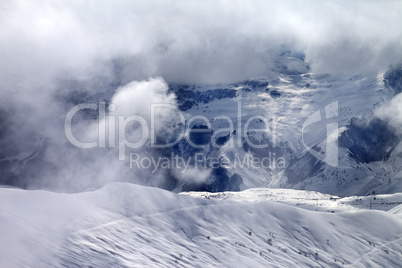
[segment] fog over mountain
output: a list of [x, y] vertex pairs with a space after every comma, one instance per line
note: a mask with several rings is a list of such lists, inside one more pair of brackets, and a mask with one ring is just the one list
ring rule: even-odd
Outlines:
[[[169, 82], [205, 83], [232, 82], [264, 74], [272, 65], [272, 56], [284, 46], [303, 52], [315, 73], [338, 72], [342, 73], [376, 71], [385, 69], [391, 64], [399, 63], [401, 55], [400, 47], [401, 31], [399, 26], [401, 7], [399, 1], [355, 1], [351, 3], [346, 1], [254, 1], [250, 3], [243, 1], [173, 1], [153, 1], [145, 3], [126, 1], [119, 1], [113, 4], [107, 1], [88, 2], [76, 1], [55, 1], [51, 3], [44, 1], [14, 1], [10, 3], [2, 3], [1, 26], [2, 79], [7, 87], [15, 86], [16, 81], [29, 81], [32, 86], [43, 85], [43, 81], [63, 77], [85, 78], [108, 74], [111, 61], [124, 61], [123, 82], [146, 79], [153, 76], [161, 76]], [[21, 88], [28, 87], [22, 83]]]
[[402, 2], [398, 0], [368, 1], [266, 1], [262, 0], [176, 1], [155, 0], [143, 1], [16, 0], [0, 2], [0, 235], [0, 266], [5, 267], [154, 266], [214, 267], [239, 265], [261, 267], [318, 266], [397, 267], [401, 256], [402, 124]]
[[[385, 72], [391, 65], [399, 64], [402, 57], [400, 18], [402, 7], [399, 1], [329, 1], [325, 2], [311, 1], [217, 1], [156, 1], [146, 2], [118, 1], [114, 3], [106, 1], [89, 2], [75, 1], [15, 1], [1, 3], [0, 65], [2, 130], [1, 134], [2, 158], [22, 159], [41, 143], [38, 139], [47, 139], [48, 143], [58, 144], [55, 155], [47, 152], [44, 166], [34, 165], [29, 170], [30, 176], [37, 175], [24, 186], [35, 184], [37, 180], [58, 181], [54, 177], [65, 176], [68, 181], [77, 176], [94, 178], [105, 175], [104, 160], [114, 167], [114, 157], [104, 156], [105, 152], [85, 156], [91, 160], [87, 164], [78, 151], [68, 147], [64, 132], [63, 124], [67, 111], [74, 104], [104, 100], [109, 101], [118, 89], [134, 81], [152, 81], [158, 76], [169, 84], [200, 84], [232, 83], [255, 77], [263, 77], [276, 72], [282, 63], [278, 56], [285, 51], [293, 51], [303, 56], [304, 62], [291, 62], [285, 67], [289, 73], [305, 72], [306, 65], [311, 73], [352, 74]], [[153, 94], [134, 94], [125, 98], [127, 105], [137, 106], [155, 101]], [[72, 175], [71, 166], [80, 171]], [[121, 179], [129, 175], [117, 173]]]

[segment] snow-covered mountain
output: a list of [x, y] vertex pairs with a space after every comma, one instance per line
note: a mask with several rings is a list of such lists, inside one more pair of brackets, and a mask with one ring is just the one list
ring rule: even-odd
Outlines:
[[[286, 65], [282, 69], [272, 73], [272, 77], [243, 81], [235, 84], [204, 87], [187, 85], [172, 86], [171, 90], [176, 93], [179, 105], [189, 118], [199, 116], [207, 118], [203, 126], [207, 128], [206, 124], [211, 123], [211, 134], [204, 134], [208, 140], [223, 141], [223, 146], [219, 148], [208, 146], [202, 151], [210, 159], [218, 158], [227, 160], [224, 168], [227, 173], [224, 177], [219, 177], [222, 173], [217, 174], [205, 188], [210, 191], [245, 189], [252, 187], [266, 187], [304, 189], [312, 190], [344, 196], [349, 195], [364, 195], [374, 193], [393, 193], [402, 191], [401, 132], [400, 125], [380, 117], [377, 112], [378, 107], [387, 106], [393, 97], [401, 92], [400, 80], [402, 73], [400, 67], [392, 69], [385, 74], [371, 74], [347, 76], [315, 75], [309, 72], [303, 57], [285, 54], [278, 61], [293, 66], [304, 66], [298, 71], [287, 71]], [[332, 138], [337, 149], [336, 165], [329, 164], [324, 159], [327, 142]], [[263, 168], [245, 168], [241, 164], [248, 157], [261, 160], [268, 158]], [[184, 140], [176, 151], [187, 157], [193, 156], [201, 150], [192, 150]], [[326, 109], [335, 103], [336, 114], [334, 118], [325, 119]], [[317, 113], [325, 118], [306, 126], [307, 119]], [[327, 123], [336, 123], [335, 134], [327, 133]], [[231, 119], [232, 127], [222, 115]], [[253, 145], [265, 145], [265, 148], [257, 148]], [[222, 129], [234, 129], [234, 131], [222, 131]], [[221, 179], [222, 184], [215, 183]], [[266, 134], [259, 131], [266, 130]], [[212, 135], [217, 131], [217, 136]]]
[[402, 6], [400, 1], [295, 1], [289, 0], [219, 1], [172, 1], [160, 0], [138, 1], [41, 1], [15, 0], [0, 2], [0, 267], [339, 267], [401, 267], [402, 253], [402, 24]]
[[[144, 156], [155, 161], [162, 158], [180, 157], [188, 166], [185, 170], [179, 165], [163, 169], [158, 166], [146, 169], [142, 168], [133, 171], [128, 160], [118, 163], [117, 156], [107, 148], [100, 148], [89, 151], [74, 149], [68, 141], [63, 144], [58, 144], [42, 135], [36, 137], [37, 141], [21, 150], [5, 145], [0, 163], [3, 170], [1, 183], [26, 188], [45, 188], [57, 190], [81, 191], [88, 188], [100, 187], [113, 180], [126, 181], [160, 187], [177, 192], [190, 190], [207, 191], [236, 191], [258, 187], [307, 189], [342, 196], [381, 193], [394, 193], [402, 191], [402, 150], [400, 125], [378, 111], [390, 105], [402, 90], [401, 84], [402, 70], [400, 66], [394, 67], [385, 73], [370, 73], [362, 75], [316, 75], [310, 72], [303, 54], [286, 51], [277, 57], [277, 66], [265, 76], [230, 84], [200, 85], [170, 84], [166, 93], [174, 97], [178, 109], [170, 119], [163, 122], [161, 129], [156, 135], [156, 144], [165, 144], [176, 141], [173, 145], [163, 148], [152, 148], [149, 144], [140, 152], [132, 150], [139, 158]], [[60, 81], [61, 93], [58, 97], [58, 104], [67, 111], [77, 104], [105, 102], [108, 106], [113, 100], [115, 91], [122, 87], [119, 78], [119, 68], [116, 64], [116, 73], [111, 80], [87, 82]], [[98, 181], [98, 158], [103, 163], [117, 163], [119, 175], [110, 179]], [[74, 119], [77, 125], [82, 121], [84, 126], [99, 121], [99, 110], [87, 110]], [[328, 140], [336, 147], [336, 165], [326, 162]], [[90, 180], [82, 180], [81, 171], [90, 171]], [[74, 174], [69, 173], [69, 165], [82, 170]], [[100, 91], [95, 94], [88, 92], [96, 85]], [[313, 116], [319, 116], [320, 120], [307, 124]], [[54, 154], [60, 150], [64, 152], [55, 161]], [[334, 109], [332, 118], [328, 118], [328, 108]], [[329, 134], [327, 127], [331, 124], [335, 126]], [[155, 180], [157, 174], [161, 179]]]
[[314, 192], [280, 189], [276, 190], [257, 189], [240, 192], [209, 193], [191, 192], [180, 195], [160, 189], [123, 183], [113, 183], [97, 191], [74, 194], [61, 194], [42, 191], [31, 191], [9, 188], [0, 188], [0, 267], [80, 267], [84, 266], [139, 267], [147, 266], [158, 267], [292, 267], [399, 267], [402, 251], [401, 237], [402, 229], [402, 194], [372, 196], [368, 198], [351, 197], [343, 199]]

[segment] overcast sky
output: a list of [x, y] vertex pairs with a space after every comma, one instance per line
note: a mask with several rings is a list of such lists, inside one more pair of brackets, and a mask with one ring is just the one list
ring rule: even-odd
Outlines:
[[304, 52], [314, 72], [352, 72], [383, 69], [402, 59], [402, 1], [394, 1], [193, 1], [19, 1], [0, 1], [0, 66], [3, 91], [10, 89], [23, 81], [37, 82], [63, 75], [79, 76], [92, 75], [104, 72], [104, 64], [114, 59], [121, 59], [127, 62], [127, 80], [142, 79], [157, 75], [168, 81], [207, 82], [221, 82], [237, 80], [246, 76], [260, 76], [271, 66], [272, 55], [284, 46]]

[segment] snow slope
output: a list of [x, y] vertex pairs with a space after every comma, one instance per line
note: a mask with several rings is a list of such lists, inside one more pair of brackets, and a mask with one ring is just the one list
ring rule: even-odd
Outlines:
[[[159, 189], [123, 183], [112, 183], [99, 190], [75, 194], [63, 194], [44, 191], [31, 191], [9, 188], [0, 188], [0, 267], [141, 267], [145, 266], [158, 267], [341, 267], [399, 267], [402, 256], [402, 222], [401, 205], [395, 206], [402, 201], [401, 194], [378, 196], [378, 199], [391, 200], [395, 207], [388, 211], [366, 209], [353, 201], [313, 192], [289, 190], [251, 189], [243, 192], [210, 194], [206, 199], [206, 193], [184, 193], [180, 195]], [[329, 213], [324, 207], [333, 207]]]
[[[196, 116], [202, 116], [208, 119], [214, 132], [230, 127], [227, 121], [219, 117], [226, 116], [230, 118], [236, 131], [229, 134], [229, 141], [220, 149], [207, 149], [204, 153], [209, 157], [218, 156], [227, 159], [230, 164], [227, 168], [229, 176], [236, 174], [242, 178], [241, 184], [237, 187], [241, 190], [258, 187], [287, 188], [318, 191], [341, 196], [364, 195], [375, 193], [394, 193], [401, 192], [402, 150], [400, 136], [391, 138], [394, 133], [387, 129], [387, 122], [383, 121], [366, 126], [372, 119], [375, 109], [383, 105], [393, 98], [395, 92], [384, 84], [384, 73], [370, 73], [358, 75], [320, 75], [308, 72], [295, 74], [273, 72], [266, 77], [228, 85], [188, 86], [186, 94], [173, 87], [180, 101], [186, 100], [194, 103], [190, 108], [186, 107], [186, 119]], [[235, 164], [237, 155], [241, 161], [248, 155], [261, 159], [271, 157], [272, 154], [277, 161], [282, 157], [285, 163], [284, 167], [272, 165], [268, 168], [244, 168]], [[327, 135], [336, 141], [338, 163], [334, 166], [328, 165], [309, 152], [314, 151], [323, 156], [326, 152]], [[238, 91], [235, 97], [220, 96], [201, 101], [193, 97], [184, 98], [190, 91], [203, 93], [223, 88]], [[304, 123], [316, 112], [322, 116], [320, 121], [304, 127]], [[295, 63], [304, 64], [303, 60], [296, 57], [281, 57], [278, 62], [290, 61]], [[326, 109], [333, 103], [337, 114], [332, 118], [326, 118]], [[327, 133], [327, 123], [336, 123], [337, 131], [332, 136]], [[250, 139], [252, 144], [269, 144], [265, 149], [256, 149], [245, 141], [246, 136]], [[367, 153], [367, 159], [363, 161], [353, 154], [357, 152]], [[350, 125], [358, 117], [362, 126]], [[342, 138], [343, 143], [339, 142], [343, 132], [348, 132]], [[255, 131], [260, 129], [266, 130], [267, 134]], [[259, 119], [264, 118], [266, 123]], [[392, 145], [386, 146], [389, 141]]]
[[[212, 192], [233, 191], [264, 187], [309, 190], [341, 196], [402, 193], [402, 134], [401, 124], [376, 117], [375, 111], [381, 107], [387, 107], [396, 94], [401, 93], [402, 67], [378, 73], [352, 74], [319, 74], [311, 72], [303, 54], [285, 51], [276, 58], [277, 66], [262, 76], [226, 84], [175, 84], [170, 81], [167, 91], [175, 95], [180, 114], [176, 111], [169, 120], [162, 122], [160, 128], [164, 130], [157, 134], [158, 145], [178, 141], [174, 146], [162, 149], [154, 148], [148, 143], [137, 150], [126, 147], [126, 161], [119, 161], [116, 148], [102, 148], [87, 150], [78, 150], [66, 140], [60, 143], [42, 135], [30, 135], [15, 142], [19, 147], [4, 143], [0, 148], [0, 184], [16, 186], [27, 189], [45, 189], [74, 192], [101, 187], [112, 180], [131, 182], [176, 191], [208, 191]], [[119, 80], [120, 75], [118, 71], [112, 81], [61, 81], [57, 104], [67, 110], [60, 115], [62, 127], [68, 110], [80, 103], [112, 102], [120, 87], [125, 88], [125, 83]], [[188, 170], [176, 166], [170, 161], [170, 169], [147, 167], [131, 168], [128, 153], [134, 153], [143, 159], [151, 157], [157, 162], [160, 158], [177, 156], [190, 165]], [[98, 123], [99, 111], [91, 110], [77, 114], [77, 124], [73, 127], [78, 131], [82, 127]], [[327, 140], [338, 149], [337, 165], [332, 166], [322, 161], [327, 152]], [[179, 133], [197, 140], [206, 147], [201, 149], [193, 147], [187, 138], [181, 137]], [[191, 131], [197, 127], [210, 128], [210, 134], [196, 135]], [[264, 166], [252, 167], [248, 158], [260, 159]], [[315, 122], [309, 120], [315, 114], [323, 119]], [[226, 162], [213, 168], [215, 160]], [[328, 106], [335, 108], [327, 115], [327, 110]], [[327, 134], [327, 127], [337, 125]], [[252, 145], [262, 145], [266, 148], [258, 148]], [[196, 161], [198, 153], [202, 161]], [[110, 171], [110, 166], [115, 166], [114, 171]], [[9, 127], [0, 123], [5, 130]], [[108, 171], [102, 171], [106, 164]]]

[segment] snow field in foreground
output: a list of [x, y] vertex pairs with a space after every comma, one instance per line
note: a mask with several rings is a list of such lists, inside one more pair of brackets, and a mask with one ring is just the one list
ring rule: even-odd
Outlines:
[[[355, 198], [335, 200], [331, 196], [313, 192], [278, 189], [251, 189], [243, 192], [220, 193], [227, 200], [216, 200], [216, 196], [205, 198], [205, 193], [184, 193], [180, 195], [159, 189], [123, 183], [112, 183], [97, 191], [74, 194], [62, 194], [43, 191], [30, 191], [8, 188], [0, 188], [0, 267], [79, 267], [83, 266], [106, 267], [140, 267], [146, 265], [153, 267], [295, 267], [399, 267], [402, 259], [402, 223], [401, 204], [386, 212], [375, 209], [370, 210], [353, 203]], [[380, 197], [397, 203], [401, 201], [400, 194]]]

